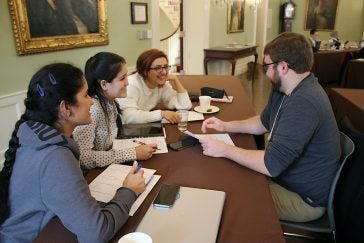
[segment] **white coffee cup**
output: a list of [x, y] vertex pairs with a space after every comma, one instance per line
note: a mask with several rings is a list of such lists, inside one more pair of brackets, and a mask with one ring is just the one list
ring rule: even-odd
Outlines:
[[140, 232], [134, 232], [127, 234], [120, 238], [118, 242], [119, 243], [151, 243], [153, 242], [150, 236], [144, 233]]
[[211, 97], [209, 96], [199, 96], [199, 100], [200, 108], [201, 111], [206, 112], [209, 108], [210, 110]]

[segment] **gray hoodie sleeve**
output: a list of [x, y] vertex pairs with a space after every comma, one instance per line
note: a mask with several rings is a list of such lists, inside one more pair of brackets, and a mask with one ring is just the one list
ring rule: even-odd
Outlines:
[[[88, 185], [85, 180], [79, 167], [79, 163], [74, 156], [71, 151], [63, 147], [59, 147], [50, 153], [42, 167], [39, 174], [42, 199], [45, 205], [59, 217], [67, 229], [77, 235], [79, 242], [106, 242], [118, 231], [128, 218], [128, 214], [131, 207], [136, 198], [135, 193], [126, 188], [119, 189], [112, 200], [102, 209], [95, 199], [91, 196]], [[120, 186], [122, 185], [122, 181], [120, 181]]]

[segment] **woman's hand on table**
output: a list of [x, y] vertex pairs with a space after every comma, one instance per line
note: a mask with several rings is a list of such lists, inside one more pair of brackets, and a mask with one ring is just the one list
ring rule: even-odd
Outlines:
[[173, 111], [166, 110], [162, 110], [161, 113], [161, 117], [164, 118], [169, 121], [169, 122], [173, 124], [178, 123], [178, 118], [179, 120], [177, 113]]

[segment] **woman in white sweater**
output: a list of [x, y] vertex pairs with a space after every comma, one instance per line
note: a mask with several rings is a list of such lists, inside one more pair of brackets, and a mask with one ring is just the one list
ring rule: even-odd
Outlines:
[[[167, 55], [158, 49], [151, 49], [144, 52], [138, 57], [137, 64], [137, 73], [129, 77], [129, 83], [127, 97], [124, 99], [118, 99], [123, 111], [122, 115], [123, 123], [146, 123], [160, 121], [163, 117], [171, 123], [177, 123], [178, 120], [176, 112], [170, 110], [178, 109], [190, 109], [192, 104], [189, 98], [188, 93], [181, 83], [176, 75], [169, 74], [169, 68]], [[160, 103], [162, 103], [166, 109], [160, 110], [161, 109], [152, 110]]]

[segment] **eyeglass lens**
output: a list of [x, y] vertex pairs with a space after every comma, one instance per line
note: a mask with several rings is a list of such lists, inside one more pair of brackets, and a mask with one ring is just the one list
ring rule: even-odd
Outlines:
[[158, 72], [162, 72], [163, 68], [164, 69], [167, 71], [168, 71], [170, 70], [170, 66], [168, 65], [164, 66], [159, 66], [151, 67], [150, 69], [154, 70]]
[[263, 72], [266, 73], [270, 65], [276, 64], [279, 62], [274, 62], [270, 63], [266, 63], [262, 65]]

